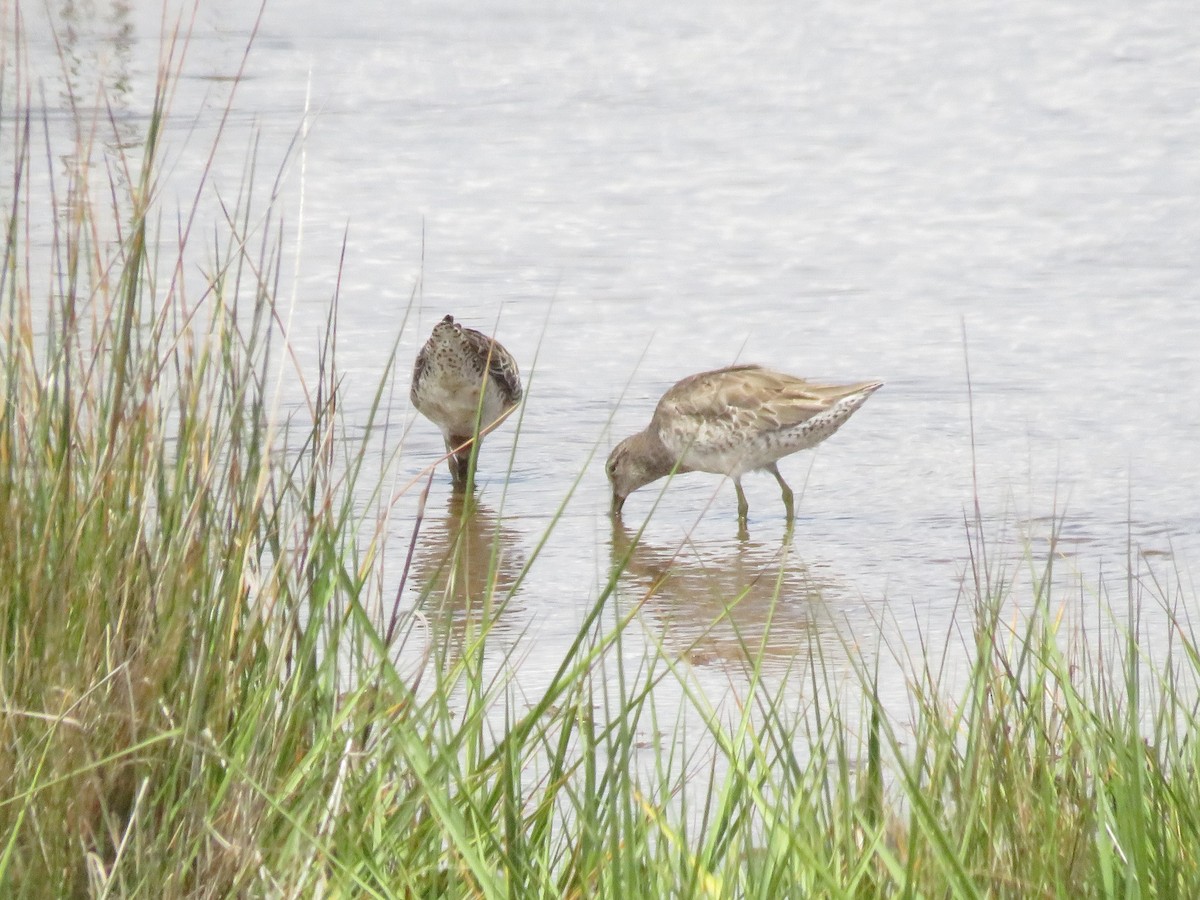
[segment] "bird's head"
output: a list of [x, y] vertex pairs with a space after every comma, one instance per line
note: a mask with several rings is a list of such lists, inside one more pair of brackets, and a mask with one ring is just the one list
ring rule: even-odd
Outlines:
[[625, 501], [629, 494], [665, 474], [657, 464], [653, 454], [644, 451], [645, 436], [643, 432], [627, 438], [618, 444], [609, 455], [606, 465], [606, 473], [612, 489], [612, 504], [611, 509], [614, 514], [619, 514]]

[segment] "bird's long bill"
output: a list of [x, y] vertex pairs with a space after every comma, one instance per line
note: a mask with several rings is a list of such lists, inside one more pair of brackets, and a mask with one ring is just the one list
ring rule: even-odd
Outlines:
[[618, 494], [614, 491], [611, 504], [611, 513], [615, 516], [619, 516], [626, 498], [626, 497]]

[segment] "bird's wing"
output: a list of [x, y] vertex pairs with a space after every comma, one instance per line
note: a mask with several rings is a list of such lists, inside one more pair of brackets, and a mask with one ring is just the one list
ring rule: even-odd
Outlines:
[[701, 373], [683, 379], [664, 394], [655, 411], [655, 421], [666, 422], [728, 423], [748, 432], [764, 432], [793, 427], [828, 409], [842, 399], [878, 386], [877, 381], [840, 385], [822, 384], [752, 365], [743, 365]]
[[463, 327], [462, 332], [463, 339], [479, 357], [488, 359], [488, 373], [503, 393], [508, 405], [515, 405], [521, 401], [522, 389], [518, 366], [514, 358], [499, 342], [476, 330]]
[[417, 397], [418, 385], [426, 368], [429, 349], [429, 342], [427, 341], [421, 348], [418, 353], [414, 363], [410, 387], [410, 400], [414, 406], [417, 404]]
[[694, 375], [682, 380], [665, 393], [656, 409], [654, 418], [661, 425], [673, 423], [689, 431], [687, 423], [734, 426], [739, 431], [756, 431], [772, 430], [802, 421], [824, 408], [818, 397], [807, 395], [782, 381], [777, 374], [754, 366], [738, 366]]

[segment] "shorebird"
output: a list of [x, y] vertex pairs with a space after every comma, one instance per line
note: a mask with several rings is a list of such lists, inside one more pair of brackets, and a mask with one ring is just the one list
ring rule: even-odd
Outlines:
[[731, 476], [737, 493], [739, 527], [744, 533], [749, 507], [741, 483], [742, 474], [759, 469], [771, 473], [780, 486], [789, 525], [794, 518], [794, 496], [776, 465], [780, 458], [816, 445], [834, 433], [883, 383], [875, 380], [845, 385], [819, 384], [754, 365], [739, 365], [693, 375], [676, 383], [662, 396], [646, 429], [619, 442], [608, 458], [606, 471], [612, 487], [612, 512], [618, 515], [629, 493], [673, 472], [701, 471]]
[[477, 432], [480, 439], [506, 418], [522, 400], [522, 390], [518, 367], [512, 355], [498, 342], [484, 334], [455, 322], [453, 316], [447, 314], [435, 327], [415, 360], [410, 395], [414, 407], [441, 428], [449, 456], [448, 460], [454, 486], [461, 489], [466, 485], [473, 439]]

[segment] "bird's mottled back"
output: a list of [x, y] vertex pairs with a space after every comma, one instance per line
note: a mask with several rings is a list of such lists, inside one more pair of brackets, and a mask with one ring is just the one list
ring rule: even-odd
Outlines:
[[421, 409], [421, 384], [428, 377], [452, 377], [467, 381], [478, 381], [487, 373], [490, 388], [497, 391], [501, 402], [507, 407], [517, 406], [523, 394], [518, 366], [514, 358], [499, 342], [477, 330], [468, 328], [455, 321], [452, 315], [446, 315], [434, 328], [429, 338], [419, 352], [415, 361], [410, 396], [415, 406]]
[[881, 382], [863, 382], [846, 385], [819, 384], [754, 365], [740, 365], [697, 374], [681, 380], [665, 393], [655, 410], [652, 426], [683, 419], [738, 422], [740, 431], [787, 428], [801, 423], [827, 410], [843, 399], [864, 392], [869, 393], [880, 386]]

